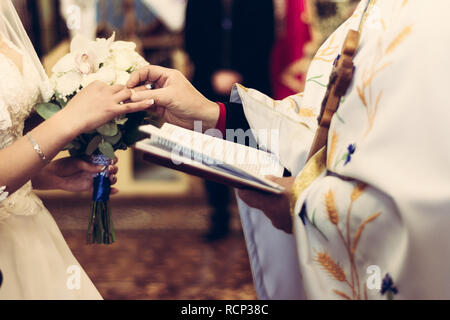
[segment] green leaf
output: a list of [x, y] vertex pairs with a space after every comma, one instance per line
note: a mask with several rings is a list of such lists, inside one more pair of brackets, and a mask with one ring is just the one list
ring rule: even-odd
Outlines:
[[123, 129], [122, 131], [124, 134], [123, 141], [127, 144], [125, 145], [130, 146], [132, 145], [137, 141], [146, 136], [138, 130], [139, 127], [143, 122], [148, 113], [144, 112], [137, 112], [135, 113], [129, 114], [127, 115], [128, 119], [127, 123], [125, 124]]
[[128, 118], [123, 118], [121, 119], [116, 119], [115, 122], [117, 125], [124, 125], [128, 120]]
[[110, 143], [106, 142], [102, 142], [98, 147], [100, 152], [104, 155], [111, 159], [112, 161], [115, 157], [114, 150], [112, 145]]
[[42, 118], [46, 120], [48, 119], [59, 111], [60, 111], [60, 107], [58, 105], [51, 103], [41, 103], [35, 106], [36, 111]]
[[132, 146], [133, 144], [142, 139], [146, 136], [136, 128], [132, 128], [134, 129], [127, 130], [125, 133], [124, 137], [124, 141], [128, 147]]
[[69, 144], [65, 146], [63, 150], [66, 151], [66, 150], [77, 149], [81, 149], [81, 146], [79, 142], [75, 140], [73, 140], [73, 141], [69, 143]]
[[98, 132], [104, 136], [107, 136], [112, 137], [118, 134], [118, 127], [116, 123], [112, 122], [111, 122], [104, 125], [97, 129], [97, 133]]
[[69, 100], [64, 101], [63, 99], [58, 96], [60, 95], [56, 95], [56, 98], [55, 99], [57, 103], [62, 107], [60, 108], [64, 108], [67, 104]]
[[102, 138], [100, 135], [97, 135], [90, 141], [85, 151], [86, 155], [91, 155], [96, 151], [103, 139]]
[[112, 144], [113, 145], [117, 144], [120, 140], [122, 137], [122, 133], [119, 131], [116, 135], [112, 137], [104, 136], [104, 140]]
[[74, 149], [74, 145], [71, 143], [67, 144], [63, 149], [63, 151], [68, 151], [66, 150]]

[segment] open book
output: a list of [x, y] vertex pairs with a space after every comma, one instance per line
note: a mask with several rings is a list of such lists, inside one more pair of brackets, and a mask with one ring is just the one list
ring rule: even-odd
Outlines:
[[284, 191], [283, 187], [265, 178], [265, 175], [282, 176], [284, 169], [274, 155], [261, 150], [189, 130], [166, 123], [160, 128], [150, 125], [140, 127], [141, 131], [151, 136], [149, 139], [142, 140], [135, 145], [137, 149], [145, 152], [144, 159], [166, 167], [235, 187], [253, 189], [278, 194]]

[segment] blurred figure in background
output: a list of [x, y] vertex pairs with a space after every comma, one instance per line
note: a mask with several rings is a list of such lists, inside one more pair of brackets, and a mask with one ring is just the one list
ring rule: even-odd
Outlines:
[[[307, 43], [311, 41], [310, 27], [305, 20], [306, 12], [306, 0], [274, 0], [276, 17], [276, 28], [277, 40], [274, 48], [272, 57], [271, 68], [273, 91], [273, 97], [278, 100], [284, 99], [285, 97], [304, 91], [305, 73], [310, 60], [304, 59], [304, 48]], [[303, 60], [307, 65], [303, 68], [299, 68], [299, 62]]]
[[329, 0], [274, 0], [276, 17], [276, 28], [277, 40], [273, 52], [271, 70], [273, 90], [273, 98], [280, 100], [304, 90], [306, 73], [313, 57], [319, 48], [328, 36], [337, 29], [339, 25], [353, 13], [360, 0], [335, 1]]
[[[185, 38], [186, 50], [194, 67], [192, 84], [209, 99], [215, 101], [227, 101], [234, 83], [239, 83], [256, 89], [266, 94], [271, 95], [270, 70], [270, 57], [274, 40], [274, 6], [272, 0], [189, 0], [187, 5]], [[226, 237], [229, 232], [229, 226], [230, 214], [228, 208], [230, 201], [230, 189], [226, 186], [205, 180], [205, 187], [209, 202], [213, 210], [211, 218], [211, 228], [204, 238], [208, 241], [214, 241]]]
[[60, 0], [60, 4], [61, 14], [67, 22], [67, 28], [69, 29], [70, 35], [73, 38], [76, 34], [80, 34], [90, 39], [94, 40], [97, 35], [97, 8], [98, 0]]

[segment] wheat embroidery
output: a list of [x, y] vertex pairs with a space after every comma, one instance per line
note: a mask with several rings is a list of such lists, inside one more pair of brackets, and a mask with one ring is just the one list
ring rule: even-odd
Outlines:
[[340, 265], [336, 262], [325, 252], [318, 252], [316, 258], [316, 262], [330, 275], [336, 280], [341, 282], [345, 282], [347, 280], [345, 272]]
[[367, 224], [373, 221], [379, 217], [381, 213], [382, 212], [379, 212], [375, 214], [366, 219], [360, 226], [357, 231], [354, 238], [352, 248], [352, 254], [356, 253], [355, 252], [362, 233]]
[[339, 221], [339, 217], [337, 209], [335, 204], [333, 191], [330, 189], [328, 193], [326, 194], [325, 199], [326, 208], [327, 210], [329, 219], [332, 224], [337, 225], [338, 225]]
[[[357, 183], [350, 194], [350, 202], [345, 220], [346, 224], [346, 232], [345, 236], [339, 225], [339, 213], [335, 201], [335, 193], [330, 189], [325, 195], [325, 205], [329, 220], [336, 228], [338, 234], [344, 245], [348, 255], [350, 270], [350, 278], [348, 279], [342, 266], [332, 259], [328, 253], [324, 252], [317, 253], [315, 260], [323, 269], [337, 281], [346, 283], [352, 292], [351, 296], [339, 290], [333, 289], [333, 292], [339, 296], [346, 299], [361, 299], [361, 285], [359, 280], [359, 276], [355, 260], [355, 255], [358, 244], [367, 225], [377, 219], [381, 215], [380, 211], [368, 217], [359, 227], [352, 238], [351, 234], [350, 223], [353, 205], [364, 193], [367, 187], [366, 183]], [[367, 295], [364, 291], [364, 299], [367, 299]]]

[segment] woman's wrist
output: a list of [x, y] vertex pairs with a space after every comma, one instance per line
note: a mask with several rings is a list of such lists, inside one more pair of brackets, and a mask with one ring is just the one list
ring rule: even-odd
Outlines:
[[69, 109], [64, 108], [46, 121], [48, 125], [52, 127], [53, 132], [58, 132], [58, 136], [60, 141], [62, 145], [66, 145], [74, 139], [83, 132], [83, 128], [80, 125], [81, 121], [76, 116], [72, 115]]
[[83, 121], [79, 120], [79, 115], [74, 114], [70, 108], [66, 107], [56, 114], [51, 118], [49, 120], [53, 119], [55, 121], [55, 125], [59, 127], [60, 132], [62, 139], [66, 139], [70, 142], [76, 137], [86, 131], [84, 125]]

